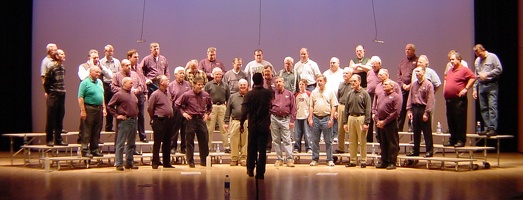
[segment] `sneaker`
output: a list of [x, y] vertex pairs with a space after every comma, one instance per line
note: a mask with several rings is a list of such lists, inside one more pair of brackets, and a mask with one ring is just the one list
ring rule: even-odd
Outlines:
[[328, 161], [328, 162], [327, 166], [331, 167], [335, 166], [334, 162], [332, 161]]
[[312, 150], [310, 149], [308, 149], [307, 152], [307, 154], [312, 154]]
[[313, 161], [315, 160], [311, 161], [310, 166], [317, 166], [318, 165], [317, 161]]
[[291, 159], [287, 161], [287, 167], [295, 167], [294, 162], [294, 161], [295, 160]]
[[238, 162], [236, 161], [231, 161], [230, 164], [230, 166], [237, 166], [238, 164]]
[[334, 138], [333, 141], [335, 143], [337, 143], [338, 142], [338, 138]]
[[230, 154], [231, 153], [231, 149], [225, 149], [225, 153]]
[[245, 160], [241, 160], [240, 163], [241, 166], [245, 167], [246, 165], [246, 161]]
[[283, 161], [281, 160], [276, 160], [275, 164], [273, 165], [276, 167], [282, 166], [283, 165]]
[[294, 149], [293, 152], [294, 153], [298, 153], [299, 152], [298, 149]]

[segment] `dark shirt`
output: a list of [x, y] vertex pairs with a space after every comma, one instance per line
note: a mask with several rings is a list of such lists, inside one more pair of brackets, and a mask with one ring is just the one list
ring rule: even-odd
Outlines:
[[[377, 112], [376, 108], [377, 109], [376, 101], [377, 101], [379, 97], [381, 97], [386, 93], [383, 91], [383, 87], [382, 83], [379, 83], [376, 88], [375, 91], [375, 95], [373, 100], [372, 109], [372, 113], [376, 113]], [[394, 85], [394, 89], [392, 90], [398, 94], [402, 94], [399, 84], [393, 81], [392, 82]], [[402, 96], [401, 97], [402, 99]]]
[[347, 96], [347, 103], [345, 107], [345, 116], [347, 116], [348, 117], [343, 119], [343, 124], [347, 124], [349, 114], [350, 115], [359, 115], [364, 114], [365, 116], [364, 124], [368, 124], [370, 123], [371, 113], [371, 101], [370, 96], [365, 89], [360, 87], [360, 89], [358, 90], [351, 90]]
[[46, 93], [55, 92], [64, 93], [66, 92], [64, 80], [66, 71], [65, 72], [65, 68], [61, 65], [54, 64], [54, 66], [50, 67], [45, 74], [44, 85], [45, 94]]
[[274, 98], [274, 91], [258, 86], [254, 86], [254, 88], [245, 95], [242, 105], [242, 113], [240, 121], [241, 126], [248, 118], [248, 124], [249, 128], [262, 127], [269, 127], [271, 122], [270, 118], [270, 114], [271, 102]]
[[[368, 72], [362, 71], [364, 72], [354, 73], [361, 77], [361, 81], [360, 86], [364, 88], [366, 88], [368, 84], [367, 81], [367, 76]], [[370, 58], [365, 57], [361, 59], [361, 60], [357, 58], [353, 58], [352, 61], [356, 64], [361, 64], [366, 65], [369, 60], [370, 62]], [[372, 68], [371, 70], [368, 71], [372, 71]]]
[[199, 115], [210, 114], [212, 110], [212, 104], [211, 99], [208, 93], [202, 90], [200, 93], [196, 93], [192, 90], [189, 90], [184, 93], [181, 97], [176, 100], [176, 106], [180, 111], [181, 114], [186, 113], [190, 115]]
[[222, 81], [221, 80], [219, 84], [214, 80], [206, 83], [204, 89], [210, 96], [213, 103], [214, 104], [223, 104], [229, 99], [230, 95], [229, 87]]
[[111, 91], [114, 93], [120, 91], [123, 83], [123, 79], [126, 77], [130, 77], [132, 80], [132, 84], [133, 82], [132, 88], [138, 90], [137, 94], [143, 93], [147, 91], [144, 83], [136, 72], [132, 71], [131, 70], [129, 74], [126, 74], [121, 71], [115, 74], [114, 73], [113, 80], [111, 86]]
[[341, 82], [338, 88], [338, 95], [337, 97], [339, 101], [337, 102], [340, 104], [341, 104], [345, 105], [347, 102], [347, 96], [346, 96], [352, 89], [351, 84], [346, 82]]
[[407, 99], [407, 104], [406, 108], [408, 112], [409, 111], [411, 110], [413, 105], [425, 105], [425, 114], [430, 117], [430, 111], [431, 113], [434, 103], [434, 88], [433, 84], [429, 81], [425, 79], [424, 79], [422, 83], [421, 84], [417, 81], [411, 84], [411, 88], [408, 100]]
[[393, 120], [399, 117], [399, 114], [401, 110], [402, 101], [402, 97], [397, 93], [395, 92], [391, 92], [393, 93], [386, 94], [384, 93], [382, 97], [381, 96], [377, 102], [377, 111], [376, 116], [378, 120], [384, 120], [384, 125], [388, 124]]
[[474, 74], [470, 69], [466, 67], [461, 66], [457, 69], [451, 68], [447, 73], [445, 77], [445, 85], [443, 93], [444, 94], [444, 98], [447, 99], [459, 98], [459, 92], [465, 88], [468, 83], [469, 79], [474, 79], [476, 78]]
[[168, 91], [162, 91], [160, 88], [152, 93], [150, 99], [149, 97], [149, 102], [147, 110], [151, 118], [154, 116], [173, 116], [173, 112], [172, 103], [170, 99], [170, 95]]
[[146, 79], [148, 79], [154, 82], [159, 75], [164, 75], [168, 77], [169, 78], [170, 76], [168, 64], [167, 60], [164, 56], [160, 55], [158, 55], [158, 61], [151, 55], [147, 55], [142, 61], [139, 68], [142, 69], [144, 75]]
[[207, 77], [208, 81], [212, 81], [213, 79], [212, 74], [212, 70], [217, 67], [218, 67], [224, 72], [226, 72], [225, 68], [222, 62], [218, 60], [211, 61], [206, 58], [201, 60], [200, 60], [198, 65], [198, 69], [204, 71]]
[[412, 73], [415, 67], [416, 69], [417, 65], [417, 62], [418, 58], [415, 54], [413, 57], [409, 58], [407, 57], [401, 60], [399, 66], [397, 74], [398, 74], [398, 83], [401, 87], [404, 84], [408, 85], [411, 83]]
[[107, 106], [108, 111], [112, 116], [116, 117], [119, 115], [123, 115], [129, 118], [130, 117], [137, 117], [138, 115], [138, 100], [136, 96], [132, 94], [130, 93], [132, 92], [122, 89], [121, 90], [114, 94], [112, 98], [110, 100]]
[[271, 110], [270, 113], [280, 117], [285, 116], [289, 116], [289, 114], [291, 118], [291, 122], [294, 122], [296, 118], [296, 111], [295, 98], [293, 94], [288, 90], [283, 88], [282, 92], [278, 90], [274, 91], [274, 98], [272, 102]]
[[168, 90], [171, 96], [170, 97], [170, 98], [173, 103], [173, 109], [175, 106], [175, 102], [186, 92], [192, 89], [191, 86], [191, 85], [188, 81], [182, 80], [182, 82], [181, 83], [176, 80], [175, 80], [170, 83], [167, 90]]
[[241, 95], [240, 92], [238, 92], [233, 94], [232, 94], [228, 102], [224, 118], [224, 122], [227, 123], [229, 122], [231, 117], [234, 119], [239, 120], [241, 117], [241, 112], [244, 95]]

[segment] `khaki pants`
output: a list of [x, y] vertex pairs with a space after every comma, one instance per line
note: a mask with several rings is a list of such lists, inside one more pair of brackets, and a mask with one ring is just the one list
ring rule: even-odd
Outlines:
[[220, 105], [213, 105], [212, 108], [213, 109], [210, 115], [210, 119], [207, 120], [206, 123], [208, 130], [209, 134], [209, 138], [208, 145], [210, 149], [212, 146], [213, 136], [212, 138], [215, 129], [215, 125], [217, 121], [218, 122], [220, 134], [221, 134], [221, 138], [225, 149], [229, 149], [229, 143], [227, 133], [224, 128], [224, 118], [226, 106], [224, 104]]
[[245, 161], [247, 156], [247, 146], [248, 132], [247, 127], [248, 123], [247, 119], [244, 123], [244, 133], [240, 133], [239, 128], [240, 130], [240, 121], [238, 120], [231, 120], [229, 127], [229, 133], [231, 137], [230, 141], [231, 153], [231, 160], [234, 161]]
[[357, 159], [358, 147], [359, 147], [361, 158], [360, 156], [360, 161], [364, 162], [366, 161], [367, 147], [367, 142], [366, 138], [367, 134], [367, 131], [363, 131], [362, 128], [365, 119], [365, 115], [364, 115], [356, 117], [352, 116], [348, 116], [348, 126], [349, 138], [350, 146], [349, 144], [350, 154], [350, 161], [351, 163], [355, 163]]

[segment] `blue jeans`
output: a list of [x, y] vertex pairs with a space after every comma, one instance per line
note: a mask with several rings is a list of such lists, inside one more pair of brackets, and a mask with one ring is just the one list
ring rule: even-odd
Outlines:
[[485, 126], [485, 130], [497, 130], [498, 120], [498, 106], [497, 102], [498, 96], [498, 82], [489, 83], [485, 84], [479, 83], [479, 92], [478, 96], [479, 100], [481, 116], [482, 116]]
[[[118, 131], [115, 148], [115, 166], [123, 166], [123, 156], [124, 144], [125, 146], [126, 158], [126, 164], [132, 166], [134, 161], [133, 156], [136, 147], [135, 142], [136, 137], [137, 133], [136, 131], [137, 127], [137, 119], [131, 119], [123, 120], [117, 119], [118, 127]], [[127, 146], [125, 144], [127, 141]]]
[[332, 127], [328, 129], [328, 123], [331, 117], [327, 116], [322, 118], [316, 117], [318, 116], [313, 116], [312, 143], [312, 160], [317, 161], [319, 160], [319, 155], [320, 147], [319, 145], [321, 133], [323, 132], [324, 139], [326, 147], [327, 159], [327, 161], [332, 161]]
[[311, 149], [311, 143], [310, 128], [308, 124], [307, 123], [307, 119], [296, 119], [295, 122], [295, 128], [294, 126], [295, 132], [295, 140], [294, 149], [297, 149], [300, 153], [301, 151], [301, 145], [302, 137], [304, 138], [305, 144], [305, 149], [307, 150]]

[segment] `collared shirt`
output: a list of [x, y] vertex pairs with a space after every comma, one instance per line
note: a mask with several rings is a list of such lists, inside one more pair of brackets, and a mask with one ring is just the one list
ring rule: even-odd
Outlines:
[[[121, 71], [121, 65], [119, 60], [113, 57], [111, 60], [108, 60], [106, 56], [99, 61], [101, 65], [110, 70], [111, 70], [112, 74], [115, 74]], [[112, 78], [110, 79], [104, 78], [103, 82], [106, 83], [112, 83]]]
[[223, 104], [229, 99], [230, 95], [229, 87], [222, 81], [221, 80], [218, 84], [215, 79], [205, 84], [204, 90], [209, 94], [214, 105], [215, 104]]
[[376, 87], [381, 81], [377, 75], [378, 73], [373, 70], [369, 70], [367, 74], [367, 91], [369, 94], [370, 95], [374, 95], [375, 93]]
[[149, 99], [149, 103], [147, 109], [148, 112], [150, 117], [157, 116], [173, 116], [173, 111], [172, 104], [168, 90], [162, 91], [160, 88], [152, 93], [150, 98]]
[[402, 97], [398, 93], [394, 92], [388, 94], [384, 93], [382, 97], [378, 100], [376, 104], [378, 109], [377, 110], [376, 116], [378, 120], [384, 120], [384, 124], [388, 124], [393, 120], [398, 118], [401, 110], [402, 101]]
[[193, 71], [191, 68], [186, 68], [185, 71], [185, 80], [189, 82], [192, 86], [195, 78], [199, 77], [203, 79], [204, 80], [204, 84], [206, 84], [208, 81], [206, 74], [201, 70], [196, 69], [196, 70]]
[[[499, 78], [499, 77], [503, 70], [502, 67], [501, 63], [499, 59], [495, 54], [488, 52], [486, 52], [486, 56], [484, 59], [480, 57], [477, 57], [474, 64], [475, 64], [475, 74], [478, 78], [474, 85], [475, 87], [479, 81], [480, 84], [485, 84], [493, 82], [496, 82]], [[487, 77], [484, 81], [479, 78], [479, 72], [487, 72]]]
[[238, 83], [240, 79], [244, 79], [248, 81], [247, 74], [246, 76], [245, 72], [240, 69], [239, 68], [238, 72], [235, 72], [234, 69], [232, 69], [228, 71], [223, 75], [222, 81], [226, 83], [229, 87], [230, 93], [233, 94], [239, 91], [239, 88]]
[[224, 73], [226, 72], [225, 67], [222, 62], [216, 59], [213, 61], [211, 61], [206, 58], [201, 60], [200, 60], [198, 65], [198, 69], [204, 71], [209, 82], [213, 80], [212, 71], [214, 68], [219, 67]]
[[47, 56], [43, 58], [41, 64], [41, 75], [42, 77], [45, 76], [45, 75], [50, 67], [54, 64], [51, 63], [55, 62], [48, 56]]
[[171, 96], [170, 97], [170, 98], [173, 103], [173, 107], [175, 107], [175, 102], [186, 92], [192, 89], [191, 85], [188, 81], [182, 80], [182, 82], [177, 82], [179, 81], [175, 80], [170, 83], [167, 90], [168, 90]]
[[415, 54], [414, 56], [410, 58], [406, 57], [400, 61], [397, 74], [398, 76], [398, 83], [401, 87], [404, 84], [408, 85], [411, 83], [412, 73], [415, 67], [416, 69], [417, 65], [417, 62], [418, 58]]
[[324, 75], [327, 77], [327, 81], [325, 87], [326, 87], [335, 92], [336, 96], [338, 95], [338, 88], [340, 85], [340, 84], [344, 82], [343, 75], [343, 70], [340, 69], [342, 68], [337, 68], [339, 69], [335, 72], [334, 72], [330, 69], [326, 70], [323, 74]]
[[122, 88], [121, 90], [115, 93], [109, 102], [107, 106], [107, 110], [112, 116], [116, 117], [119, 115], [123, 115], [129, 118], [130, 117], [137, 117], [138, 115], [138, 101], [137, 97], [133, 94], [131, 94], [131, 91], [125, 90]]
[[245, 95], [242, 105], [242, 114], [240, 120], [240, 124], [243, 124], [248, 117], [248, 124], [249, 128], [264, 127], [269, 127], [271, 122], [270, 118], [270, 114], [271, 102], [274, 98], [274, 92], [271, 90], [262, 87], [256, 86]]
[[148, 93], [146, 84], [145, 79], [145, 77], [142, 70], [136, 65], [132, 66], [131, 67], [131, 71], [132, 71], [136, 72], [138, 76], [140, 79], [140, 85], [143, 85], [144, 89], [143, 87], [144, 94], [147, 94]]
[[458, 69], [451, 68], [445, 77], [446, 84], [445, 84], [443, 92], [445, 99], [448, 99], [459, 98], [459, 92], [463, 90], [466, 86], [467, 85], [469, 80], [471, 79], [475, 79], [476, 78], [473, 72], [468, 68], [460, 66]]
[[[368, 66], [369, 68], [373, 68], [372, 67], [371, 63], [367, 61], [370, 61], [370, 58], [364, 57], [362, 59], [354, 58], [349, 61], [349, 67], [356, 69], [355, 65], [358, 64], [360, 64]], [[360, 86], [364, 88], [366, 88], [368, 85], [367, 80], [367, 76], [368, 72], [362, 71], [364, 72], [354, 73], [360, 76], [361, 77], [361, 81]], [[372, 69], [371, 70], [368, 71], [372, 71]]]
[[63, 65], [55, 63], [55, 64], [48, 69], [45, 75], [44, 84], [44, 89], [46, 93], [55, 92], [65, 93], [66, 92], [64, 79], [65, 79], [65, 75], [66, 71]]
[[[266, 65], [267, 65], [273, 66], [269, 61], [263, 60], [259, 63], [255, 61], [257, 60], [253, 60], [246, 65], [245, 72], [246, 74], [249, 78], [249, 80], [248, 80], [251, 86], [253, 86], [252, 78], [255, 73], [259, 73], [263, 74], [263, 70]], [[273, 67], [273, 74], [277, 74], [276, 73]]]
[[228, 101], [228, 102], [224, 118], [224, 122], [227, 123], [230, 121], [230, 117], [231, 118], [239, 120], [241, 117], [241, 112], [243, 100], [245, 95], [241, 95], [240, 92], [238, 92], [233, 94], [232, 94]]
[[[424, 78], [433, 84], [434, 88], [436, 88], [440, 86], [441, 85], [441, 81], [439, 77], [436, 72], [432, 69], [428, 67], [425, 69], [425, 73]], [[413, 70], [412, 80], [410, 81], [413, 83], [418, 81], [418, 79]]]
[[271, 109], [270, 113], [281, 117], [282, 116], [289, 116], [289, 114], [291, 118], [291, 122], [294, 122], [296, 118], [296, 109], [295, 100], [294, 96], [290, 91], [283, 88], [283, 90], [281, 91], [277, 89], [275, 92], [274, 100], [272, 102]]
[[300, 61], [295, 64], [294, 66], [294, 70], [299, 74], [302, 79], [307, 79], [309, 85], [314, 84], [316, 83], [315, 76], [321, 74], [318, 64], [314, 61], [310, 59], [308, 59], [307, 62], [304, 63]]
[[332, 108], [338, 105], [338, 101], [333, 91], [332, 91], [327, 88], [323, 89], [325, 90], [320, 90], [320, 87], [316, 87], [312, 92], [310, 97], [310, 101], [309, 105], [312, 107], [312, 111], [314, 115], [322, 117], [324, 116], [331, 115]]
[[[381, 81], [376, 87], [375, 91], [375, 95], [373, 100], [372, 113], [377, 113], [377, 108], [378, 110], [376, 103], [378, 99], [384, 95], [385, 95], [385, 92], [383, 90], [383, 85]], [[399, 84], [396, 82], [392, 81], [392, 82], [394, 85], [393, 90], [395, 93], [400, 94], [402, 94], [401, 88]], [[400, 96], [402, 100], [403, 100], [401, 95]], [[397, 111], [400, 112], [401, 110]]]
[[197, 115], [210, 114], [212, 111], [212, 104], [210, 96], [207, 92], [203, 91], [196, 93], [192, 90], [189, 90], [184, 93], [177, 101], [176, 99], [176, 106], [180, 111], [181, 114], [186, 113], [190, 115]]
[[348, 94], [352, 89], [350, 82], [343, 82], [339, 84], [337, 96], [339, 104], [347, 105], [347, 96]]
[[104, 99], [104, 90], [101, 79], [96, 79], [96, 81], [93, 81], [91, 77], [88, 77], [81, 82], [78, 91], [78, 98], [82, 98], [84, 99], [84, 103], [88, 104], [97, 105], [103, 105]]
[[[78, 66], [78, 75], [81, 81], [82, 81], [89, 77], [90, 72], [89, 71], [91, 64], [89, 62], [89, 61]], [[101, 65], [97, 65], [101, 68], [101, 74], [99, 78], [110, 79], [112, 79], [113, 76], [112, 71], [105, 67]], [[100, 64], [99, 62], [98, 64]]]
[[145, 84], [144, 84], [139, 76], [136, 72], [132, 71], [131, 70], [129, 74], [127, 74], [122, 71], [120, 71], [113, 76], [113, 80], [111, 86], [111, 91], [114, 93], [120, 91], [123, 83], [123, 79], [126, 77], [130, 77], [132, 80], [133, 86], [131, 87], [139, 92], [135, 95], [142, 93], [142, 94], [147, 91], [146, 88]]
[[[347, 96], [347, 103], [345, 107], [345, 116], [354, 115], [361, 115], [361, 114], [365, 115], [364, 124], [368, 124], [370, 123], [371, 113], [371, 101], [370, 96], [365, 89], [364, 89], [360, 87], [359, 90], [351, 90]], [[343, 119], [343, 124], [347, 124], [348, 117]]]
[[410, 93], [407, 102], [406, 110], [409, 112], [411, 111], [413, 105], [425, 105], [425, 115], [426, 113], [429, 117], [431, 112], [434, 105], [434, 88], [433, 84], [429, 81], [425, 79], [421, 82], [417, 81], [412, 83]]
[[151, 55], [145, 56], [141, 63], [139, 68], [142, 69], [144, 76], [148, 79], [154, 82], [157, 78], [160, 75], [164, 75], [168, 77], [169, 78], [170, 76], [168, 64], [167, 60], [164, 56], [160, 55], [159, 54], [156, 58]]
[[279, 71], [279, 76], [283, 78], [284, 82], [284, 88], [288, 90], [292, 93], [294, 94], [295, 92], [299, 91], [299, 84], [298, 84], [301, 77], [296, 73], [294, 69], [292, 69], [289, 71], [288, 71], [284, 69]]
[[307, 119], [309, 115], [310, 101], [310, 94], [312, 94], [308, 91], [306, 89], [304, 93], [296, 93], [296, 94], [295, 98], [297, 111], [296, 112], [296, 119]]

